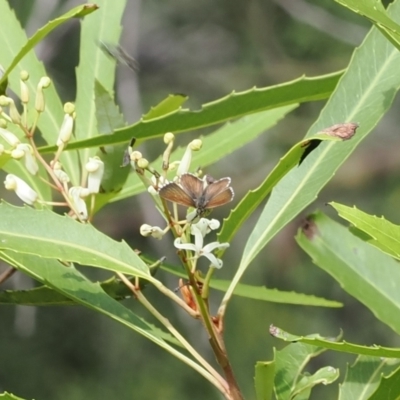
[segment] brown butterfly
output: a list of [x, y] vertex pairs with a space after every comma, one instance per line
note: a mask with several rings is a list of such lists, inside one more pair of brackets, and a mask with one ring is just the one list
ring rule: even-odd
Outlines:
[[225, 204], [229, 202], [233, 199], [234, 195], [233, 189], [230, 187], [231, 179], [227, 177], [218, 180], [214, 180], [212, 177], [208, 176], [203, 180], [191, 174], [188, 173], [181, 175], [179, 184], [175, 182], [169, 183], [162, 187], [159, 191], [159, 195], [163, 198], [169, 201], [188, 207], [196, 208], [197, 212], [197, 215], [202, 215], [208, 210]]

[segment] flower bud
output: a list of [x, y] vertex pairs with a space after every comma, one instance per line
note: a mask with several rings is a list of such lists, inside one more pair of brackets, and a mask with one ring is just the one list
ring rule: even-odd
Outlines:
[[20, 144], [20, 140], [11, 132], [5, 129], [1, 128], [0, 129], [0, 135], [10, 146], [15, 147], [19, 144]]
[[74, 120], [72, 116], [68, 113], [64, 115], [64, 119], [60, 129], [58, 138], [56, 143], [58, 147], [59, 147], [67, 143], [70, 139], [72, 135], [73, 129]]
[[29, 101], [29, 89], [27, 83], [26, 85], [26, 81], [29, 79], [29, 75], [27, 71], [21, 71], [20, 76], [20, 94], [21, 102], [25, 104], [27, 104]]
[[89, 158], [89, 162], [85, 164], [85, 169], [89, 172], [88, 177], [88, 187], [89, 193], [98, 193], [100, 188], [101, 181], [104, 173], [104, 165], [103, 161], [101, 161], [99, 157], [92, 157], [94, 158]]
[[65, 113], [72, 116], [75, 112], [75, 105], [73, 103], [69, 102], [68, 102], [66, 103], [65, 103], [63, 108]]
[[143, 224], [140, 228], [140, 234], [145, 237], [151, 236], [159, 240], [161, 240], [164, 234], [164, 231], [160, 228], [156, 226], [154, 226], [154, 227], [147, 224]]
[[168, 145], [169, 144], [174, 141], [175, 136], [174, 135], [173, 133], [169, 132], [164, 135], [164, 143]]
[[[11, 156], [16, 159], [20, 159], [20, 158], [24, 157], [25, 165], [26, 169], [33, 175], [37, 174], [39, 168], [31, 146], [27, 144], [23, 143], [18, 145], [17, 145], [16, 149], [15, 149], [11, 152]], [[19, 157], [20, 152], [22, 152], [22, 157]]]
[[39, 82], [37, 89], [35, 101], [35, 109], [39, 112], [43, 112], [45, 109], [45, 99], [43, 89], [48, 87], [52, 83], [51, 82], [50, 78], [46, 77], [42, 77]]
[[9, 114], [11, 119], [14, 124], [20, 124], [21, 122], [21, 118], [20, 113], [19, 113], [17, 108], [13, 99], [10, 99], [9, 106]]
[[137, 161], [137, 166], [140, 168], [144, 169], [148, 167], [149, 165], [149, 161], [147, 159], [143, 158], [142, 158]]
[[76, 211], [79, 215], [80, 218], [86, 220], [88, 216], [88, 214], [86, 204], [83, 198], [87, 196], [89, 193], [88, 189], [80, 187], [71, 187], [69, 190], [69, 196], [74, 206]]
[[142, 153], [138, 151], [133, 151], [130, 153], [130, 157], [131, 161], [137, 161], [142, 158]]
[[24, 181], [16, 176], [12, 174], [8, 174], [5, 179], [4, 183], [7, 190], [13, 190], [20, 199], [27, 204], [32, 205], [36, 201], [38, 196], [36, 192]]
[[202, 147], [202, 140], [198, 139], [196, 139], [191, 142], [190, 141], [189, 147], [190, 145], [191, 150], [196, 151], [200, 150]]

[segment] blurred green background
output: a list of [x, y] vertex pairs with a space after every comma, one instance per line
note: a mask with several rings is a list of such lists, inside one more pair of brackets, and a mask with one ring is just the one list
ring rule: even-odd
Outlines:
[[[183, 93], [189, 96], [188, 107], [195, 109], [230, 92], [278, 84], [306, 75], [315, 76], [345, 68], [355, 47], [359, 45], [370, 27], [370, 23], [330, 0], [163, 0], [129, 0], [124, 17], [121, 45], [140, 62], [140, 72], [136, 74], [124, 67], [118, 67], [116, 91], [127, 122], [134, 122], [144, 112], [171, 93]], [[237, 377], [247, 399], [254, 399], [253, 382], [255, 361], [271, 359], [273, 347], [282, 348], [283, 343], [269, 336], [268, 329], [270, 323], [296, 334], [318, 333], [335, 337], [341, 328], [347, 341], [368, 345], [400, 346], [399, 338], [363, 306], [344, 292], [327, 274], [317, 268], [295, 243], [294, 236], [303, 218], [311, 211], [319, 208], [334, 216], [325, 203], [332, 200], [357, 207], [371, 214], [384, 215], [393, 222], [399, 223], [400, 192], [398, 183], [400, 176], [398, 99], [392, 109], [338, 172], [315, 203], [274, 239], [252, 264], [244, 278], [245, 283], [311, 294], [344, 302], [342, 310], [280, 305], [234, 297], [227, 314], [226, 341]], [[81, 307], [63, 307], [43, 308], [2, 306], [0, 310], [0, 392], [6, 390], [22, 397], [39, 400], [150, 399], [216, 399], [221, 398], [203, 378], [159, 348], [117, 323]], [[236, 204], [249, 189], [256, 187], [291, 145], [302, 138], [324, 104], [320, 102], [303, 105], [277, 126], [252, 143], [206, 170], [215, 177], [232, 176]], [[137, 234], [141, 223], [157, 224], [161, 221], [144, 195], [105, 207], [93, 221], [99, 229], [116, 239], [124, 239], [133, 247], [158, 257], [166, 255], [169, 262], [177, 262], [171, 242], [167, 237], [161, 242], [144, 239]], [[64, 102], [75, 99], [75, 68], [79, 61], [79, 21], [73, 21], [56, 29], [35, 51], [48, 67], [48, 73], [55, 83]], [[8, 0], [29, 36], [48, 21], [82, 2], [59, 0]], [[149, 287], [146, 293], [199, 349], [213, 361], [206, 338], [198, 321], [192, 321]], [[216, 275], [227, 280], [234, 275], [246, 238], [257, 216], [255, 215], [241, 231], [227, 253], [223, 268]], [[310, 372], [324, 365], [340, 367], [343, 380], [346, 363], [354, 362], [354, 356], [327, 352], [311, 363]], [[28, 288], [35, 284], [29, 278], [17, 274], [1, 288]], [[144, 144], [140, 149], [149, 159], [155, 158], [163, 148], [161, 139]], [[336, 399], [337, 385], [315, 389], [311, 399]], [[183, 144], [207, 130], [179, 136], [178, 142]], [[91, 269], [84, 272], [94, 279], [104, 279], [105, 273]], [[158, 274], [171, 289], [178, 286], [176, 279]], [[125, 304], [152, 321], [133, 300]], [[224, 207], [213, 213], [216, 218], [227, 216], [230, 207]], [[222, 294], [214, 293], [214, 310]]]

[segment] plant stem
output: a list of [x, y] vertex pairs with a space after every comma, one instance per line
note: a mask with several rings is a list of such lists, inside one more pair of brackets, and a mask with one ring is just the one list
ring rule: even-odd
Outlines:
[[[120, 278], [132, 291], [140, 303], [159, 321], [168, 329], [171, 333], [184, 347], [204, 368], [200, 368], [200, 365], [193, 363], [199, 368], [194, 368], [220, 390], [224, 395], [227, 400], [234, 400], [230, 396], [228, 390], [228, 386], [225, 380], [221, 376], [186, 340], [172, 325], [167, 318], [166, 318], [159, 313], [146, 298], [143, 294], [140, 289], [138, 289], [122, 274], [117, 272], [117, 274]], [[180, 359], [187, 363], [182, 357]]]

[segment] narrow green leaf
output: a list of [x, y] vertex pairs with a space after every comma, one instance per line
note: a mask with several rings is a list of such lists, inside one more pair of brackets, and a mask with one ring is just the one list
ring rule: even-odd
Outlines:
[[384, 253], [353, 235], [345, 228], [321, 213], [317, 213], [309, 217], [302, 231], [295, 237], [298, 243], [312, 258], [314, 263], [327, 272], [349, 293], [369, 308], [377, 318], [388, 325], [396, 332], [400, 334], [400, 322], [397, 316], [400, 311], [400, 292], [394, 282], [400, 282], [400, 270], [396, 261]]
[[[106, 55], [99, 45], [99, 42], [112, 43], [118, 43], [121, 32], [121, 22], [125, 7], [126, 0], [111, 1], [103, 0], [99, 0], [95, 3], [99, 6], [99, 10], [91, 18], [87, 18], [82, 22], [81, 33], [79, 65], [77, 71], [76, 119], [75, 136], [77, 140], [96, 137], [101, 138], [109, 138], [113, 135], [98, 135], [97, 128], [95, 98], [95, 82], [98, 81], [108, 93], [113, 93], [116, 61]], [[95, 154], [93, 150], [86, 148], [80, 151], [81, 163], [87, 163], [89, 156]], [[72, 143], [68, 143], [68, 149], [71, 149]]]
[[[128, 168], [121, 168], [124, 153], [126, 149], [126, 145], [116, 145], [114, 146], [107, 146], [100, 149], [97, 154], [104, 163], [104, 173], [101, 185], [101, 193], [96, 195], [96, 209], [100, 208], [112, 197], [107, 194], [113, 193], [115, 195], [121, 190], [127, 179], [130, 169]], [[102, 134], [113, 134], [114, 129], [125, 125], [125, 121], [119, 111], [119, 109], [110, 93], [107, 92], [100, 82], [96, 81], [95, 86], [95, 94], [96, 116], [98, 132]]]
[[[202, 138], [203, 145], [201, 150], [193, 153], [191, 165], [193, 171], [200, 166], [204, 171], [204, 168], [220, 160], [224, 157], [247, 144], [278, 123], [286, 115], [297, 107], [297, 105], [290, 105], [244, 117], [234, 122], [226, 124], [214, 132]], [[146, 189], [136, 175], [132, 173], [128, 178], [127, 182], [123, 189], [112, 201], [116, 201], [144, 192]], [[181, 160], [186, 149], [182, 147], [174, 151], [171, 156], [171, 161]], [[162, 155], [151, 164], [157, 170], [161, 170], [162, 160]]]
[[394, 224], [381, 217], [373, 216], [365, 213], [359, 210], [355, 207], [348, 207], [334, 202], [329, 203], [336, 209], [341, 217], [351, 223], [358, 229], [365, 233], [369, 236], [368, 242], [388, 254], [400, 260], [400, 226]]
[[[335, 308], [342, 307], [342, 303], [336, 301], [328, 300], [311, 295], [293, 292], [287, 292], [276, 289], [269, 289], [264, 286], [257, 286], [242, 284], [238, 284], [235, 288], [234, 295], [257, 300], [277, 303], [310, 306], [331, 307]], [[184, 278], [186, 277], [181, 268], [165, 263], [164, 262], [160, 268], [176, 276]], [[217, 290], [224, 291], [224, 293], [229, 286], [231, 281], [223, 280], [212, 279], [210, 282], [210, 287]], [[147, 264], [151, 264], [155, 261], [142, 255]]]
[[179, 344], [172, 336], [149, 324], [130, 310], [104, 292], [99, 283], [94, 283], [90, 281], [73, 266], [66, 267], [56, 260], [47, 259], [27, 254], [23, 254], [10, 251], [0, 251], [0, 257], [19, 270], [27, 274], [36, 280], [43, 283], [65, 296], [82, 305], [107, 316], [117, 321], [130, 328], [161, 346], [165, 348], [169, 346], [163, 341], [166, 339], [172, 343]]
[[299, 163], [305, 153], [307, 146], [311, 146], [312, 142], [331, 141], [339, 141], [342, 139], [322, 134], [316, 134], [295, 144], [280, 160], [270, 173], [260, 185], [259, 187], [248, 192], [242, 199], [235, 209], [231, 211], [229, 215], [225, 220], [222, 228], [218, 235], [219, 242], [230, 242], [242, 225], [250, 216], [283, 177]]
[[85, 16], [97, 10], [98, 6], [95, 4], [85, 4], [80, 6], [76, 7], [63, 15], [49, 22], [35, 33], [18, 52], [11, 63], [5, 71], [3, 75], [0, 79], [0, 84], [5, 81], [9, 74], [28, 52], [30, 51], [51, 32], [60, 25], [74, 18], [80, 18]]
[[293, 343], [283, 349], [278, 351], [274, 350], [275, 356], [275, 380], [274, 385], [275, 395], [277, 400], [288, 400], [293, 398], [296, 386], [302, 377], [302, 372], [308, 362], [326, 350], [319, 348], [321, 349], [302, 343]]
[[0, 233], [1, 237], [0, 248], [39, 256], [78, 263], [82, 265], [94, 266], [108, 270], [141, 277], [150, 281], [154, 281], [147, 266], [131, 248], [124, 242], [117, 242], [102, 233], [89, 224], [82, 224], [66, 216], [61, 216], [47, 210], [36, 210], [26, 207], [22, 208], [9, 205], [5, 203], [0, 203], [0, 218], [1, 222]]
[[[45, 285], [26, 290], [10, 290], [0, 291], [0, 305], [12, 305], [46, 306], [61, 305], [74, 305], [78, 304], [72, 299]], [[121, 281], [117, 277], [113, 277], [103, 282], [98, 282], [105, 293], [114, 299], [119, 301], [133, 296], [132, 291]], [[139, 283], [141, 289], [144, 289], [146, 281], [141, 280]], [[136, 285], [136, 277], [130, 277], [129, 280]], [[151, 271], [153, 276], [153, 271]]]
[[321, 348], [328, 349], [340, 352], [370, 356], [379, 357], [396, 358], [400, 358], [400, 348], [390, 348], [379, 346], [365, 346], [349, 343], [345, 341], [340, 342], [333, 338], [324, 338], [317, 334], [302, 336], [294, 335], [284, 331], [271, 325], [270, 330], [271, 335], [287, 342], [299, 342]]
[[[187, 109], [177, 111], [161, 117], [145, 121], [141, 120], [133, 125], [115, 131], [114, 136], [99, 136], [84, 140], [73, 142], [68, 145], [68, 150], [100, 146], [119, 143], [126, 143], [133, 137], [140, 139], [150, 139], [162, 136], [167, 132], [179, 133], [217, 124], [252, 113], [280, 107], [287, 105], [324, 99], [331, 94], [343, 72], [334, 73], [314, 78], [303, 77], [287, 83], [265, 88], [254, 88], [247, 91], [236, 93], [234, 92], [222, 98], [206, 104], [199, 110], [192, 111]], [[55, 150], [54, 146], [50, 147], [42, 147], [40, 152], [47, 153]], [[77, 135], [77, 139], [82, 138]]]
[[[352, 400], [356, 399], [361, 400], [365, 400], [370, 399], [371, 394], [377, 389], [381, 377], [389, 375], [399, 367], [399, 360], [378, 357], [364, 356], [359, 356], [356, 361], [352, 366], [348, 366], [345, 378], [343, 382], [339, 387], [339, 400]], [[381, 397], [381, 399], [386, 399], [386, 397]]]
[[[281, 291], [277, 289], [269, 289], [264, 286], [257, 286], [242, 284], [243, 283], [237, 285], [233, 293], [238, 296], [258, 300], [284, 304], [288, 304], [308, 306], [329, 307], [335, 308], [342, 307], [342, 303], [332, 300], [328, 300], [311, 295], [293, 292]], [[210, 283], [210, 287], [218, 290], [225, 291], [229, 288], [230, 281], [216, 280], [213, 279]]]
[[390, 375], [386, 377], [381, 375], [381, 381], [380, 385], [377, 389], [368, 400], [383, 400], [381, 399], [390, 400], [400, 400], [400, 368], [399, 368]]
[[271, 361], [267, 362], [257, 362], [255, 368], [255, 382], [256, 400], [270, 400], [272, 397], [275, 375], [275, 361]]
[[3, 400], [23, 400], [25, 399], [16, 396], [10, 393], [6, 392], [0, 394], [0, 399]]
[[153, 107], [151, 107], [150, 111], [146, 114], [142, 116], [142, 120], [148, 120], [161, 117], [171, 113], [179, 109], [187, 100], [188, 96], [181, 94], [174, 94], [169, 96], [165, 99], [160, 102], [160, 103]]
[[[268, 202], [247, 241], [238, 270], [226, 295], [223, 302], [223, 307], [225, 307], [233, 288], [237, 284], [249, 265], [257, 255], [269, 242], [272, 238], [310, 203], [315, 200], [318, 194], [332, 177], [340, 166], [374, 127], [389, 108], [400, 85], [400, 75], [398, 71], [400, 60], [400, 54], [376, 29], [372, 29], [364, 43], [356, 50], [345, 74], [315, 124], [311, 127], [307, 136], [335, 123], [349, 121], [356, 121], [361, 125], [356, 135], [350, 140], [342, 143], [324, 142], [316, 150], [312, 152], [298, 168], [293, 169], [282, 179], [272, 192]], [[400, 2], [396, 2], [390, 9], [392, 15], [399, 14]], [[375, 63], [370, 62], [371, 53], [375, 53]]]
[[328, 366], [320, 369], [312, 375], [304, 375], [296, 385], [293, 391], [293, 396], [297, 399], [301, 397], [303, 393], [306, 399], [308, 399], [311, 389], [315, 387], [316, 385], [321, 384], [327, 385], [332, 383], [338, 379], [340, 374], [339, 369], [334, 368], [330, 366]]
[[400, 25], [397, 23], [389, 16], [380, 0], [365, 0], [361, 1], [357, 0], [335, 0], [336, 2], [369, 19], [375, 24], [379, 26], [379, 25], [389, 30], [396, 36], [397, 36], [397, 40], [400, 40]]
[[[10, 9], [9, 5], [7, 1], [0, 1], [0, 13], [2, 22], [0, 26], [0, 60], [3, 65], [10, 65], [13, 61], [18, 52], [26, 43], [28, 39], [19, 22], [16, 18], [14, 11]], [[57, 135], [64, 117], [63, 106], [53, 84], [45, 90], [46, 110], [41, 115], [38, 122], [38, 127], [44, 140], [50, 145], [54, 144], [57, 139]], [[35, 95], [37, 85], [42, 77], [47, 75], [42, 63], [37, 58], [34, 52], [30, 51], [25, 56], [17, 65], [11, 73], [9, 77], [9, 85], [11, 90], [18, 95], [20, 92], [20, 72], [24, 70], [28, 71], [30, 77], [27, 83], [30, 93], [30, 100], [28, 106], [30, 110], [34, 110]], [[61, 156], [61, 160], [63, 167], [68, 174], [72, 182], [77, 185], [79, 181], [79, 172], [77, 154], [74, 152], [64, 152]]]

